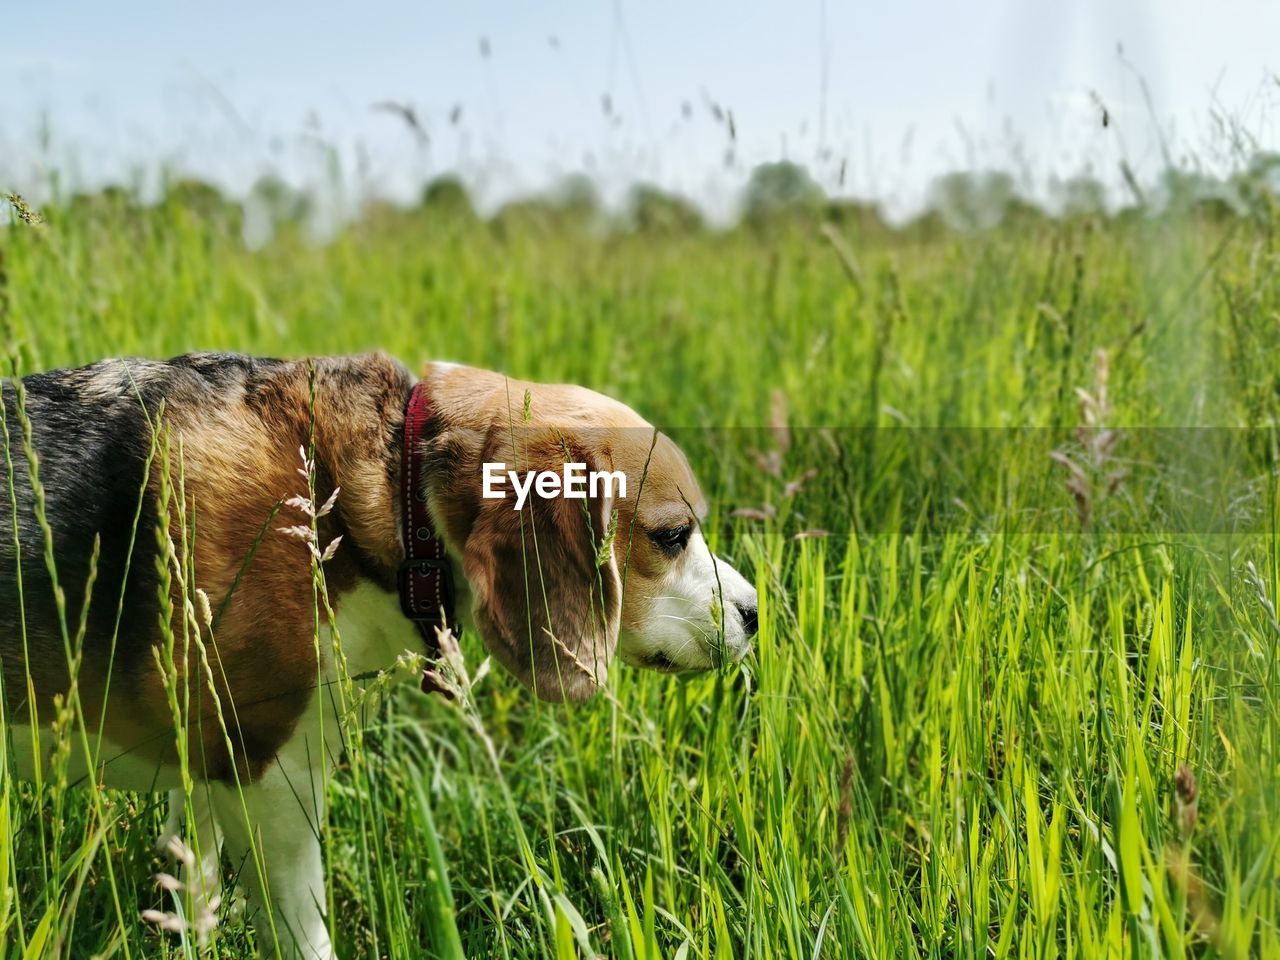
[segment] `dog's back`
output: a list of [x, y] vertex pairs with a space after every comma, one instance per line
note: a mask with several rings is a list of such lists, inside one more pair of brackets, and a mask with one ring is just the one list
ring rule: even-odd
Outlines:
[[[180, 484], [193, 548], [186, 560], [215, 607], [220, 607], [251, 556], [255, 568], [228, 603], [216, 651], [227, 696], [243, 704], [244, 763], [271, 752], [305, 699], [315, 681], [309, 560], [298, 542], [262, 533], [285, 497], [307, 491], [297, 450], [310, 440], [314, 409], [318, 483], [325, 496], [339, 467], [371, 461], [371, 474], [384, 476], [390, 433], [385, 418], [398, 413], [411, 380], [401, 366], [378, 355], [314, 361], [321, 396], [313, 402], [308, 363], [219, 354], [193, 354], [166, 361], [114, 360], [29, 377], [3, 389], [12, 493], [0, 523], [0, 652], [8, 716], [16, 723], [30, 722], [33, 708], [42, 727], [52, 719], [54, 697], [69, 689], [67, 649], [76, 645], [97, 538], [98, 554], [84, 629], [78, 686], [86, 717], [105, 715], [107, 734], [118, 743], [168, 749], [173, 736], [155, 736], [166, 726], [167, 706], [152, 652], [162, 633], [162, 573], [181, 581], [164, 537], [167, 530], [179, 555], [188, 550], [174, 524]], [[332, 565], [336, 583], [357, 577], [358, 545]], [[182, 638], [180, 586], [170, 588], [175, 634]], [[256, 643], [268, 631], [277, 636], [296, 630], [295, 642], [272, 646]], [[64, 602], [60, 611], [45, 551], [49, 546]], [[179, 671], [197, 666], [190, 647], [178, 653]], [[255, 713], [273, 734], [254, 744]], [[211, 776], [226, 776], [226, 760], [205, 760]], [[345, 531], [338, 513], [326, 521], [329, 537]], [[35, 472], [24, 449], [24, 416], [29, 426]], [[37, 502], [33, 471], [44, 494], [42, 510]], [[274, 702], [258, 707], [268, 685]], [[170, 504], [161, 516], [166, 485]], [[298, 522], [286, 513], [279, 525]]]
[[[157, 505], [149, 486], [149, 465], [155, 451], [155, 424], [165, 408], [212, 402], [229, 387], [239, 386], [279, 364], [231, 355], [196, 355], [167, 361], [107, 360], [86, 367], [31, 375], [22, 380], [21, 410], [18, 390], [11, 382], [3, 385], [11, 491], [0, 538], [0, 655], [3, 659], [6, 696], [11, 716], [21, 720], [28, 693], [23, 671], [30, 673], [38, 707], [46, 717], [51, 696], [65, 691], [68, 679], [62, 629], [72, 641], [78, 632], [96, 539], [99, 551], [83, 643], [85, 659], [92, 663], [110, 657], [115, 640], [115, 667], [122, 679], [133, 673], [131, 658], [145, 654], [157, 630]], [[31, 466], [24, 445], [23, 416], [28, 422], [44, 504], [38, 510]], [[45, 551], [51, 545], [57, 582], [66, 597], [60, 612]]]

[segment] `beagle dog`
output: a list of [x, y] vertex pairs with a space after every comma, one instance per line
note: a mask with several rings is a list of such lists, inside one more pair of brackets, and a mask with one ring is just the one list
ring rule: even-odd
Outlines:
[[[187, 868], [216, 883], [221, 850], [238, 871], [264, 954], [330, 958], [319, 831], [324, 821], [323, 775], [342, 749], [338, 712], [324, 692], [344, 668], [352, 677], [392, 670], [407, 651], [430, 654], [440, 616], [447, 630], [474, 630], [494, 657], [541, 699], [582, 701], [603, 685], [612, 658], [666, 672], [703, 671], [743, 657], [757, 628], [757, 590], [709, 548], [698, 526], [706, 505], [681, 450], [627, 406], [579, 386], [526, 384], [486, 370], [430, 363], [418, 382], [399, 362], [378, 354], [294, 362], [206, 352], [160, 362], [117, 359], [3, 385], [12, 491], [0, 544], [0, 653], [6, 721], [20, 777], [48, 767], [58, 736], [71, 736], [70, 778], [90, 776], [111, 789], [172, 790], [170, 831], [180, 830], [182, 760], [196, 779], [187, 836], [202, 858]], [[439, 550], [422, 571], [435, 586], [421, 617], [403, 595], [417, 536]], [[95, 750], [86, 753], [74, 731], [50, 724], [72, 692], [70, 660], [78, 659], [74, 694]], [[572, 484], [566, 463], [581, 471], [626, 483]], [[316, 563], [321, 566], [331, 619], [312, 591]], [[529, 475], [554, 472], [564, 482], [532, 485]], [[169, 697], [175, 686], [187, 692], [185, 705]], [[174, 730], [185, 726], [185, 758]]]

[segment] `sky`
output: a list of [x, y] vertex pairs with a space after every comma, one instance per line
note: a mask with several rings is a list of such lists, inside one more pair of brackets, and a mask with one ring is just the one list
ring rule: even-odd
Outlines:
[[[161, 167], [208, 178], [239, 194], [266, 172], [345, 196], [411, 199], [426, 178], [448, 171], [461, 173], [485, 206], [544, 187], [571, 171], [587, 171], [612, 203], [639, 179], [684, 192], [715, 214], [728, 215], [753, 165], [782, 158], [803, 163], [830, 192], [879, 199], [894, 213], [918, 208], [935, 176], [958, 168], [1009, 169], [1030, 196], [1049, 196], [1055, 179], [1086, 171], [1115, 184], [1121, 159], [1149, 178], [1170, 158], [1217, 171], [1239, 161], [1241, 149], [1280, 147], [1280, 5], [1259, 0], [968, 0], [877, 0], [567, 2], [367, 0], [361, 3], [222, 0], [216, 4], [43, 0], [7, 9], [0, 58], [0, 183], [39, 198], [52, 191], [113, 182], [153, 184]], [[379, 103], [412, 107], [420, 132]]]

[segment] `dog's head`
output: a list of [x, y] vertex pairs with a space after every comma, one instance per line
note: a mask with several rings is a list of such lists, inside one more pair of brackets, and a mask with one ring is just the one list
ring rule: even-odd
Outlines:
[[528, 384], [470, 368], [429, 367], [427, 374], [441, 426], [429, 452], [437, 462], [429, 498], [451, 544], [460, 555], [472, 599], [472, 621], [492, 654], [543, 699], [585, 700], [602, 685], [615, 653], [629, 664], [671, 672], [707, 670], [743, 658], [757, 629], [757, 592], [729, 563], [711, 553], [700, 526], [707, 506], [686, 459], [673, 442], [624, 405], [581, 387]]

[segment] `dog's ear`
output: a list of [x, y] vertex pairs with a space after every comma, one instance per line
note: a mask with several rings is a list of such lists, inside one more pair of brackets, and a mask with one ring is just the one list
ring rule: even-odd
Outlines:
[[[478, 499], [478, 511], [464, 546], [464, 571], [474, 594], [474, 621], [489, 651], [539, 697], [549, 701], [588, 700], [604, 683], [618, 640], [623, 590], [613, 547], [613, 497], [606, 491], [586, 498], [542, 497], [532, 488], [521, 510], [515, 510], [515, 494], [507, 484], [505, 499]], [[523, 477], [526, 470], [560, 470], [565, 461], [585, 463], [588, 472], [599, 469], [595, 457], [549, 431], [519, 441], [520, 455], [513, 457], [491, 449], [488, 461], [504, 463]]]

